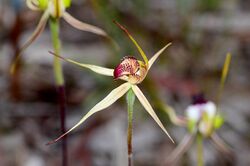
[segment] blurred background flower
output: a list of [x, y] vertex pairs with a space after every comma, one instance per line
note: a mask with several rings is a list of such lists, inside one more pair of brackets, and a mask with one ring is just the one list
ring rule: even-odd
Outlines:
[[[250, 165], [250, 132], [249, 128], [250, 110], [249, 96], [250, 36], [250, 2], [243, 0], [189, 0], [129, 0], [125, 1], [117, 0], [73, 0], [71, 7], [67, 11], [79, 19], [107, 30], [108, 33], [121, 47], [119, 52], [114, 50], [100, 37], [75, 30], [62, 20], [61, 33], [63, 44], [63, 55], [72, 55], [75, 60], [112, 68], [123, 57], [127, 55], [135, 55], [136, 49], [117, 27], [111, 21], [117, 20], [127, 26], [132, 32], [147, 54], [151, 55], [171, 40], [172, 45], [168, 50], [168, 56], [162, 56], [160, 61], [151, 70], [140, 89], [145, 92], [152, 105], [160, 118], [170, 130], [171, 135], [178, 144], [186, 133], [184, 128], [169, 127], [171, 123], [158, 102], [159, 98], [176, 109], [178, 115], [184, 115], [184, 110], [190, 102], [190, 97], [202, 89], [209, 100], [218, 93], [214, 90], [219, 81], [221, 68], [224, 60], [224, 55], [228, 52], [232, 53], [233, 59], [230, 73], [221, 102], [221, 108], [225, 120], [224, 125], [216, 132], [235, 152], [235, 162], [231, 163], [205, 142], [204, 149], [204, 160], [206, 165]], [[60, 126], [55, 126], [55, 122], [59, 119], [56, 111], [56, 92], [54, 88], [51, 64], [53, 57], [48, 54], [48, 50], [52, 50], [48, 26], [35, 43], [24, 52], [24, 64], [20, 73], [22, 79], [18, 83], [20, 91], [18, 100], [12, 101], [10, 95], [10, 79], [8, 73], [9, 66], [14, 49], [11, 35], [17, 37], [15, 28], [21, 28], [17, 44], [23, 43], [32, 32], [40, 15], [29, 10], [22, 0], [18, 4], [8, 0], [0, 0], [0, 7], [0, 165], [35, 166], [49, 166], [60, 165], [60, 145], [45, 146], [46, 142], [59, 133]], [[113, 165], [118, 166], [127, 165], [126, 148], [126, 142], [127, 112], [123, 110], [125, 103], [121, 100], [103, 112], [88, 120], [88, 124], [80, 128], [69, 137], [69, 162], [74, 166], [80, 165], [107, 166]], [[106, 94], [113, 89], [109, 86], [113, 80], [84, 71], [65, 63], [64, 68], [66, 82], [68, 110], [67, 121], [68, 128], [72, 125]], [[139, 102], [135, 102], [134, 147], [134, 160], [136, 166], [150, 166], [161, 165], [163, 160], [176, 148], [168, 138], [164, 136], [157, 126], [146, 114]], [[195, 149], [191, 149], [178, 164], [183, 165], [195, 165], [196, 161]], [[22, 24], [16, 24], [19, 15]], [[117, 81], [116, 87], [121, 83]]]

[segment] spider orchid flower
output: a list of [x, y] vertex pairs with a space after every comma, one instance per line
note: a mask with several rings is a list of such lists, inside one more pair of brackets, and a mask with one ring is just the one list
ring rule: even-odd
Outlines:
[[205, 137], [210, 137], [214, 130], [219, 128], [223, 125], [224, 120], [220, 114], [218, 112], [218, 106], [217, 106], [220, 100], [221, 96], [224, 86], [226, 78], [228, 74], [230, 64], [231, 60], [231, 54], [228, 53], [225, 60], [222, 72], [220, 84], [217, 97], [217, 104], [211, 101], [207, 101], [202, 94], [194, 96], [192, 104], [186, 109], [186, 113], [188, 121], [188, 128], [190, 132], [192, 132], [197, 128], [199, 133], [203, 135]]
[[128, 36], [132, 41], [137, 48], [139, 52], [143, 59], [143, 61], [137, 60], [135, 57], [129, 56], [126, 57], [121, 60], [121, 63], [116, 66], [115, 69], [111, 69], [94, 65], [79, 63], [70, 59], [64, 58], [58, 55], [53, 54], [69, 62], [85, 68], [87, 68], [99, 74], [112, 77], [115, 79], [120, 79], [126, 82], [113, 90], [102, 100], [98, 103], [74, 126], [65, 133], [53, 141], [47, 144], [51, 144], [56, 142], [70, 132], [87, 120], [91, 116], [96, 113], [108, 107], [116, 101], [123, 96], [131, 89], [142, 105], [145, 109], [151, 116], [159, 126], [171, 140], [173, 142], [174, 142], [156, 114], [149, 102], [146, 98], [143, 93], [137, 85], [142, 82], [145, 78], [148, 72], [155, 61], [159, 56], [171, 43], [168, 44], [151, 57], [150, 61], [141, 48], [135, 40], [124, 27], [119, 24], [115, 22], [123, 31], [125, 31]]
[[[170, 155], [169, 155], [164, 163], [166, 165], [174, 165], [189, 148], [194, 142], [196, 138], [197, 142], [197, 148], [199, 147], [199, 143], [202, 146], [203, 138], [207, 138], [211, 140], [211, 142], [216, 146], [214, 147], [223, 153], [231, 157], [233, 156], [232, 151], [230, 147], [216, 134], [215, 130], [220, 128], [222, 125], [224, 121], [223, 117], [219, 114], [216, 113], [216, 106], [214, 102], [205, 100], [202, 95], [198, 95], [193, 97], [193, 101], [191, 105], [189, 105], [185, 111], [186, 115], [186, 125], [189, 132], [190, 133], [186, 134], [179, 144]], [[197, 158], [199, 155], [203, 155], [202, 149], [201, 151], [197, 151]]]
[[34, 42], [41, 33], [42, 33], [45, 28], [48, 19], [57, 19], [62, 18], [68, 23], [75, 28], [81, 30], [93, 33], [99, 35], [108, 37], [105, 31], [95, 26], [82, 22], [78, 20], [72, 16], [67, 12], [66, 13], [66, 9], [70, 7], [71, 3], [71, 0], [26, 0], [26, 5], [27, 4], [28, 8], [34, 11], [42, 11], [43, 13], [39, 22], [33, 33], [23, 46], [22, 46], [18, 55], [11, 67], [10, 71], [13, 73], [15, 72], [16, 64], [22, 52]]
[[216, 113], [216, 106], [214, 102], [205, 100], [203, 97], [203, 95], [196, 95], [198, 96], [194, 96], [194, 100], [192, 104], [188, 106], [185, 112], [186, 113], [187, 121], [187, 127], [189, 131], [189, 132], [194, 133], [192, 132], [196, 131], [196, 126], [197, 128], [199, 133], [200, 133], [205, 137], [210, 137], [214, 130], [215, 130], [221, 127], [224, 121], [224, 120], [221, 115]]
[[[202, 147], [203, 138], [207, 138], [210, 139], [217, 149], [223, 153], [229, 155], [227, 156], [233, 157], [232, 151], [230, 147], [217, 135], [215, 131], [223, 125], [224, 121], [223, 117], [219, 114], [218, 109], [218, 104], [224, 85], [228, 72], [231, 59], [231, 54], [228, 54], [225, 61], [222, 73], [220, 85], [218, 93], [217, 104], [215, 102], [209, 101], [204, 98], [203, 94], [200, 94], [193, 96], [193, 100], [191, 104], [187, 108], [185, 111], [186, 116], [185, 121], [186, 126], [189, 132], [183, 139], [177, 147], [167, 158], [164, 164], [169, 165], [173, 165], [189, 148], [193, 143], [196, 137], [197, 141], [197, 149], [198, 147], [197, 156], [202, 155], [202, 148], [198, 149], [199, 145]], [[176, 122], [176, 119], [181, 119], [182, 117], [177, 116], [170, 110], [165, 110], [174, 120], [173, 122], [178, 125], [183, 126]]]

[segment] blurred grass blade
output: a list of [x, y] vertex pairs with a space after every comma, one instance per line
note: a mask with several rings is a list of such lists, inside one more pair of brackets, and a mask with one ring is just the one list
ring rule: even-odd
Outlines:
[[170, 155], [169, 155], [164, 163], [166, 165], [175, 165], [179, 158], [181, 158], [183, 154], [187, 151], [192, 144], [195, 136], [195, 133], [191, 134], [184, 135], [186, 136], [183, 139]]
[[69, 13], [65, 12], [64, 11], [63, 17], [67, 23], [68, 22], [71, 25], [77, 29], [93, 33], [99, 35], [104, 36], [108, 36], [106, 32], [103, 30], [95, 26], [82, 22], [71, 16]]
[[228, 73], [230, 65], [231, 59], [231, 55], [232, 54], [228, 53], [225, 60], [222, 72], [220, 83], [220, 85], [217, 98], [217, 104], [219, 104], [221, 97], [224, 87], [225, 83]]
[[49, 17], [49, 12], [47, 11], [49, 10], [45, 11], [38, 24], [35, 30], [27, 41], [21, 48], [17, 56], [14, 60], [14, 61], [11, 66], [10, 71], [11, 75], [12, 74], [15, 72], [16, 66], [21, 55], [24, 50], [32, 44], [35, 40], [43, 31], [46, 25], [46, 23]]
[[99, 66], [88, 64], [80, 63], [70, 59], [66, 58], [63, 57], [54, 53], [49, 51], [49, 53], [50, 53], [68, 62], [72, 63], [81, 67], [87, 68], [99, 74], [107, 76], [113, 76], [114, 69], [111, 69]]
[[167, 45], [160, 50], [155, 54], [154, 54], [150, 60], [149, 59], [148, 65], [148, 69], [150, 69], [152, 65], [159, 56], [161, 54], [162, 54], [163, 51], [173, 43], [168, 43]]
[[78, 123], [65, 133], [56, 139], [46, 144], [48, 145], [52, 144], [56, 142], [62, 138], [70, 132], [76, 128], [80, 125], [87, 119], [92, 115], [108, 107], [125, 94], [130, 88], [130, 83], [124, 83], [110, 92], [105, 98], [98, 103], [84, 116], [83, 117]]
[[115, 24], [125, 32], [137, 48], [144, 61], [147, 67], [148, 63], [148, 59], [146, 55], [142, 49], [133, 37], [132, 37], [127, 29], [116, 21], [114, 21]]
[[132, 85], [132, 89], [140, 102], [146, 110], [152, 117], [155, 121], [160, 127], [167, 135], [174, 144], [174, 142], [173, 140], [163, 125], [154, 111], [152, 107], [144, 95], [138, 87], [137, 85]]

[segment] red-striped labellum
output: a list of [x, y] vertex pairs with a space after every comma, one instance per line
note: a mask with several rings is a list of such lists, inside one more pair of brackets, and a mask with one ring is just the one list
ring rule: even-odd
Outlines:
[[122, 59], [120, 64], [114, 69], [114, 78], [117, 79], [123, 76], [127, 76], [128, 78], [128, 82], [130, 82], [132, 84], [138, 84], [142, 82], [146, 76], [147, 74], [147, 67], [144, 62], [140, 61], [133, 57], [129, 56], [127, 56]]

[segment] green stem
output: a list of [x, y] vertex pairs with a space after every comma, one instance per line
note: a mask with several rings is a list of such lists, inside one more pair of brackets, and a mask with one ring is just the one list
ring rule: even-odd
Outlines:
[[197, 148], [197, 165], [199, 166], [203, 166], [204, 165], [203, 154], [203, 139], [202, 135], [198, 133], [196, 138]]
[[128, 123], [127, 136], [127, 140], [128, 156], [128, 166], [132, 166], [133, 165], [132, 158], [133, 152], [132, 141], [133, 125], [133, 108], [135, 99], [135, 95], [132, 89], [130, 89], [127, 94], [126, 99], [127, 99], [128, 113]]
[[[65, 122], [66, 108], [66, 97], [65, 92], [64, 79], [61, 62], [59, 58], [55, 56], [54, 57], [54, 61], [53, 65], [55, 80], [55, 82], [57, 90], [58, 99], [61, 123], [61, 132], [64, 133], [66, 132]], [[60, 55], [60, 51], [61, 45], [59, 35], [59, 20], [57, 19], [50, 18], [49, 22], [50, 24], [51, 36], [55, 54]], [[62, 141], [62, 166], [67, 166], [67, 137], [64, 137]]]
[[[61, 45], [59, 35], [59, 21], [60, 20], [51, 18], [50, 21], [50, 26], [52, 41], [54, 49], [55, 54], [60, 55], [60, 49]], [[64, 79], [63, 75], [61, 62], [59, 57], [55, 56], [54, 57], [54, 63], [53, 65], [54, 69], [55, 81], [57, 86], [64, 86]]]

